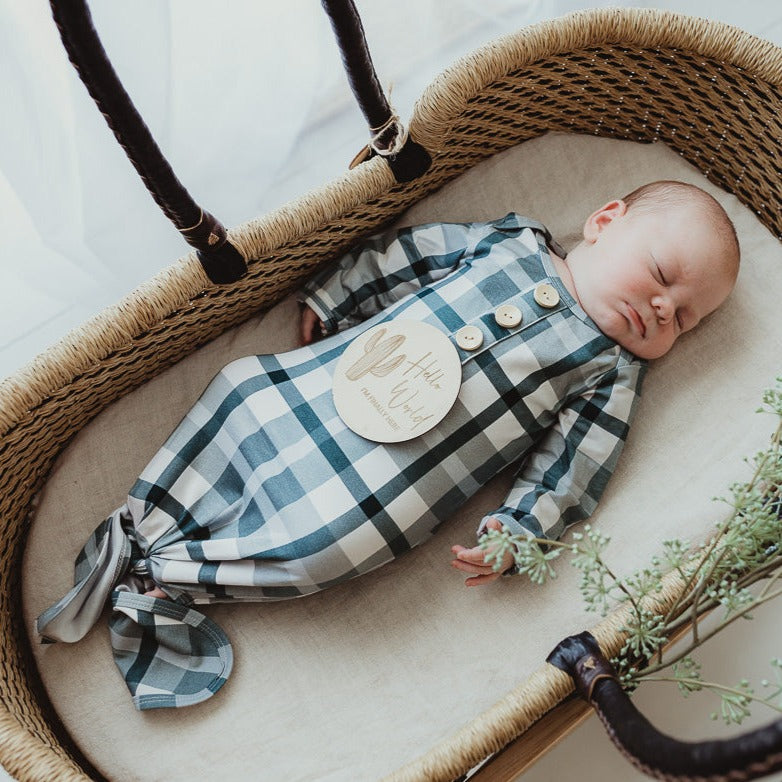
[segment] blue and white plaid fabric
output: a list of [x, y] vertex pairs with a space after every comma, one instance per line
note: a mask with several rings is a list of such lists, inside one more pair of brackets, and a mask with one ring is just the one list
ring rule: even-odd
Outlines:
[[[220, 630], [190, 607], [194, 604], [238, 600], [273, 600], [306, 595], [373, 569], [421, 543], [480, 487], [512, 462], [521, 466], [505, 504], [485, 514], [480, 529], [492, 515], [515, 531], [553, 538], [593, 511], [622, 450], [646, 365], [601, 333], [558, 279], [546, 244], [551, 240], [542, 225], [512, 214], [490, 223], [430, 224], [377, 236], [310, 281], [301, 296], [319, 315], [331, 337], [284, 354], [243, 357], [220, 372], [132, 487], [126, 505], [116, 511], [103, 553], [95, 540], [85, 548], [88, 568], [82, 563], [74, 590], [39, 619], [39, 633], [52, 639], [74, 640], [74, 618], [74, 604], [104, 603], [113, 588], [115, 654], [139, 708], [188, 704], [208, 697], [223, 683], [230, 669], [230, 646]], [[456, 403], [440, 424], [412, 441], [386, 444], [371, 442], [352, 432], [337, 415], [331, 393], [334, 368], [346, 345], [362, 330], [395, 317], [418, 320], [434, 325], [456, 343], [455, 331], [467, 324], [480, 328], [484, 338], [480, 349], [468, 352], [457, 347], [462, 363], [462, 383]], [[494, 311], [502, 304], [516, 305], [524, 316], [519, 326], [506, 329], [495, 322]], [[544, 280], [556, 287], [561, 300], [552, 309], [538, 306], [532, 293]], [[173, 598], [167, 602], [137, 594], [155, 583]]]

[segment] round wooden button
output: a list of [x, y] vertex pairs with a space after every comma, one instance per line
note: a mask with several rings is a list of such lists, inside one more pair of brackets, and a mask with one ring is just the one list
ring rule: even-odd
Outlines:
[[558, 305], [560, 298], [559, 294], [555, 287], [549, 283], [541, 283], [534, 289], [534, 299], [539, 306], [546, 308], [552, 308]]
[[459, 329], [455, 334], [457, 345], [463, 349], [469, 351], [478, 349], [483, 344], [483, 335], [479, 327], [468, 325]]
[[501, 305], [495, 312], [495, 320], [497, 324], [505, 328], [513, 328], [519, 325], [522, 320], [522, 313], [520, 309], [514, 305]]

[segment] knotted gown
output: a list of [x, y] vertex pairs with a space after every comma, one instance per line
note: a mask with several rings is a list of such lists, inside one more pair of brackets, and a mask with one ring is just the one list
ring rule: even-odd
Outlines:
[[[111, 600], [111, 637], [115, 659], [139, 709], [194, 704], [211, 696], [227, 680], [232, 664], [231, 646], [221, 629], [192, 606], [219, 601], [274, 600], [305, 595], [371, 570], [421, 543], [470, 496], [511, 462], [521, 466], [507, 499], [480, 521], [479, 533], [492, 516], [515, 532], [553, 538], [593, 511], [619, 456], [638, 397], [645, 364], [601, 333], [559, 280], [547, 247], [556, 247], [543, 226], [513, 213], [489, 223], [430, 224], [377, 235], [306, 284], [301, 297], [323, 320], [325, 339], [282, 354], [246, 356], [222, 369], [141, 474], [123, 505], [98, 526], [76, 561], [74, 588], [38, 618], [37, 629], [45, 641], [77, 641], [85, 635]], [[367, 328], [399, 318], [430, 323], [452, 341], [462, 366], [457, 399], [440, 423], [417, 437], [397, 443], [378, 443], [354, 433], [337, 414], [332, 392], [334, 368], [347, 345]], [[496, 315], [501, 307], [517, 309], [522, 319], [513, 326]], [[457, 333], [468, 325], [480, 344], [463, 347]], [[166, 600], [142, 594], [157, 585], [171, 598]]]

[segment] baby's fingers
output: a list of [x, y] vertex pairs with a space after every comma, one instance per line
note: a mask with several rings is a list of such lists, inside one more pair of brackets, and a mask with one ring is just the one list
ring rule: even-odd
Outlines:
[[452, 550], [460, 561], [464, 561], [484, 565], [487, 551], [479, 547], [475, 547], [468, 549], [458, 545], [452, 547]]
[[301, 313], [299, 333], [300, 343], [306, 345], [313, 343], [323, 336], [323, 323], [316, 313], [309, 307], [304, 305]]
[[453, 567], [466, 573], [473, 574], [489, 574], [493, 573], [493, 569], [492, 565], [480, 564], [472, 562], [468, 562], [461, 559], [454, 559], [452, 562]]
[[473, 576], [465, 580], [465, 585], [469, 587], [482, 585], [493, 582], [500, 577], [500, 573], [492, 573]]

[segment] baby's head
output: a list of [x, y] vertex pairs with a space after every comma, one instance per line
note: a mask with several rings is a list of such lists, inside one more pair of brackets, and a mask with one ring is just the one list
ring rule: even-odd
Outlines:
[[583, 228], [583, 241], [568, 254], [566, 261], [580, 305], [604, 333], [638, 357], [648, 359], [658, 358], [668, 352], [680, 334], [690, 330], [725, 300], [735, 284], [739, 263], [739, 246], [734, 227], [724, 210], [714, 198], [696, 186], [674, 181], [659, 181], [643, 186], [621, 199], [611, 201], [589, 216]]

